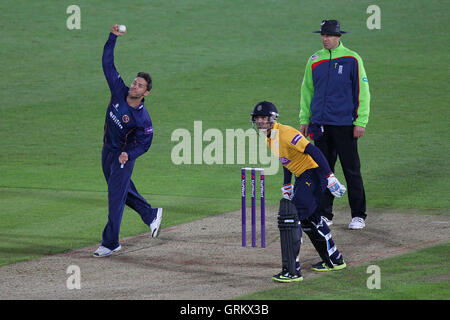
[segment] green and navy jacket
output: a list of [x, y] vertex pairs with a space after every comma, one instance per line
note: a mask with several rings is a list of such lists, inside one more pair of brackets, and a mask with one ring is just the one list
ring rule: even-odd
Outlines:
[[341, 41], [337, 48], [330, 50], [324, 48], [318, 51], [310, 57], [307, 63], [301, 88], [300, 113], [300, 124], [308, 124], [313, 123], [321, 125], [354, 125], [366, 127], [368, 121], [370, 109], [370, 94], [368, 81], [362, 60], [357, 53], [344, 47]]

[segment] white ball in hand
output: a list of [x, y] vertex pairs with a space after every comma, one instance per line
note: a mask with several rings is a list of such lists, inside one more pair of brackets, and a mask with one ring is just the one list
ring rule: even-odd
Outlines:
[[123, 33], [126, 32], [126, 26], [124, 25], [120, 25], [119, 28], [119, 32]]

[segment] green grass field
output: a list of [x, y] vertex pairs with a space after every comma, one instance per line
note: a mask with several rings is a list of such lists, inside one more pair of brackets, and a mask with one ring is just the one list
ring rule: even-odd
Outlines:
[[331, 273], [316, 278], [304, 279], [301, 283], [280, 286], [279, 288], [239, 297], [239, 299], [254, 300], [260, 299], [271, 300], [276, 300], [282, 297], [286, 300], [334, 300], [338, 299], [343, 300], [397, 300], [401, 299], [412, 300], [422, 299], [448, 300], [450, 295], [450, 280], [448, 272], [450, 268], [450, 244], [445, 244], [403, 255], [399, 257], [380, 260], [375, 264], [379, 269], [380, 281], [378, 287], [374, 278], [368, 279], [375, 274], [369, 267], [373, 264], [345, 269], [341, 272]]
[[[203, 131], [215, 127], [224, 133], [226, 129], [249, 128], [252, 108], [258, 101], [269, 100], [276, 104], [281, 115], [280, 122], [297, 127], [301, 81], [307, 58], [322, 46], [319, 37], [310, 31], [319, 29], [320, 20], [335, 18], [341, 21], [342, 29], [351, 32], [341, 38], [344, 44], [362, 56], [369, 79], [372, 99], [370, 120], [365, 135], [359, 143], [362, 168], [369, 208], [449, 215], [450, 204], [448, 102], [449, 57], [446, 51], [447, 14], [450, 5], [441, 1], [362, 1], [350, 0], [324, 1], [266, 0], [214, 1], [210, 0], [156, 1], [133, 0], [122, 3], [80, 0], [76, 4], [81, 8], [81, 30], [68, 30], [66, 25], [68, 1], [49, 1], [2, 0], [0, 7], [2, 77], [0, 81], [0, 138], [3, 145], [0, 161], [0, 266], [98, 243], [107, 217], [107, 189], [101, 169], [100, 157], [105, 111], [110, 95], [101, 67], [101, 55], [111, 24], [127, 24], [128, 34], [118, 40], [116, 48], [116, 65], [126, 83], [130, 83], [138, 70], [151, 72], [154, 83], [152, 92], [146, 103], [153, 121], [155, 135], [150, 151], [136, 162], [133, 179], [139, 191], [155, 206], [165, 208], [164, 227], [240, 208], [239, 163], [223, 165], [174, 165], [171, 159], [171, 150], [177, 144], [170, 139], [175, 129], [184, 128], [193, 133], [193, 121], [202, 121]], [[306, 289], [320, 299], [340, 298], [358, 299], [362, 293], [336, 288], [331, 295], [320, 295], [318, 290], [328, 277], [304, 282], [305, 286], [275, 293], [259, 293], [252, 298], [296, 299]], [[394, 281], [389, 290], [378, 296], [362, 296], [368, 299], [450, 298], [448, 278], [437, 294], [431, 294], [435, 284], [398, 289]], [[394, 279], [397, 266], [419, 260], [426, 266], [426, 257], [436, 251], [448, 252], [448, 246], [421, 251], [386, 261], [386, 268]], [[126, 208], [121, 230], [121, 238], [147, 231], [136, 213]], [[279, 199], [282, 170], [277, 175], [268, 177], [266, 184], [267, 202], [274, 205]], [[381, 8], [381, 30], [370, 30], [366, 27], [367, 7], [375, 3]], [[350, 279], [349, 272], [330, 276], [338, 282]], [[335, 202], [338, 209], [348, 209], [346, 197]], [[412, 273], [416, 281], [425, 275]]]

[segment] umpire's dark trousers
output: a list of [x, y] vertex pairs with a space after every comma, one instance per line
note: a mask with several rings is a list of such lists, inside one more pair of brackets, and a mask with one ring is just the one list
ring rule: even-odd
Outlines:
[[150, 225], [156, 216], [157, 209], [152, 209], [151, 205], [138, 193], [131, 179], [132, 172], [134, 167], [134, 160], [128, 161], [122, 169], [118, 159], [122, 151], [111, 151], [104, 147], [102, 151], [102, 167], [104, 175], [108, 185], [108, 221], [103, 231], [102, 238], [102, 246], [106, 247], [112, 250], [119, 246], [119, 234], [121, 222], [125, 204], [133, 209], [138, 213], [145, 224]]
[[[322, 152], [328, 161], [330, 168], [334, 172], [338, 155], [345, 178], [352, 218], [357, 217], [366, 218], [366, 199], [360, 167], [360, 159], [358, 154], [357, 143], [358, 139], [353, 137], [353, 130], [354, 126], [341, 126], [323, 125], [324, 131], [319, 137], [314, 137], [314, 143]], [[334, 197], [327, 188], [322, 197], [320, 207], [320, 214], [330, 219], [334, 218], [332, 211]]]

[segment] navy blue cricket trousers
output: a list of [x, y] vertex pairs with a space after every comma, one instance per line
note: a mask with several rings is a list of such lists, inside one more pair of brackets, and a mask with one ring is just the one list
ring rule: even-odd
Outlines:
[[321, 219], [316, 213], [318, 207], [319, 207], [322, 196], [327, 186], [327, 181], [321, 170], [318, 168], [306, 170], [298, 177], [296, 177], [294, 187], [294, 196], [292, 200], [296, 207], [298, 215], [300, 221], [313, 217]]
[[321, 199], [327, 187], [327, 180], [323, 172], [320, 168], [306, 170], [298, 177], [296, 177], [294, 188], [294, 195], [292, 200], [297, 210], [298, 217], [301, 223], [301, 228], [299, 228], [300, 236], [302, 235], [302, 229], [306, 232], [317, 251], [324, 261], [330, 259], [333, 261], [339, 258], [341, 255], [339, 251], [336, 247], [329, 228], [327, 224], [322, 222], [320, 211], [320, 205]]
[[139, 214], [146, 225], [150, 225], [156, 216], [157, 209], [152, 209], [151, 205], [138, 193], [131, 179], [132, 172], [134, 167], [134, 160], [128, 161], [122, 169], [118, 159], [122, 151], [111, 151], [104, 147], [102, 151], [102, 168], [108, 187], [108, 221], [103, 231], [102, 238], [102, 246], [106, 247], [112, 250], [119, 246], [119, 235], [121, 222], [125, 204], [133, 209]]

